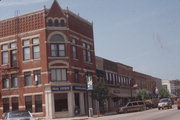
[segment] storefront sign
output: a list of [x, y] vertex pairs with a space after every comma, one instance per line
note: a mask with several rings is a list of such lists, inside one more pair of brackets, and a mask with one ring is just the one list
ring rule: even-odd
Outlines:
[[72, 90], [82, 91], [86, 91], [87, 90], [85, 86], [72, 86]]
[[71, 89], [71, 87], [69, 86], [52, 86], [51, 89], [53, 91], [70, 91]]

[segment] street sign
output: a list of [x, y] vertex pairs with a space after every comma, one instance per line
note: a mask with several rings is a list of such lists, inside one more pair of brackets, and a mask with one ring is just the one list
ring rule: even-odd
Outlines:
[[86, 77], [87, 83], [87, 90], [93, 90], [93, 83], [92, 76], [88, 76]]

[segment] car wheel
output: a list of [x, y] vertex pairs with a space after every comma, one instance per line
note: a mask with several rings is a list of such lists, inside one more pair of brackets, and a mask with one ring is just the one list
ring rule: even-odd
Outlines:
[[127, 110], [124, 110], [124, 113], [127, 113]]
[[158, 108], [159, 111], [161, 108]]

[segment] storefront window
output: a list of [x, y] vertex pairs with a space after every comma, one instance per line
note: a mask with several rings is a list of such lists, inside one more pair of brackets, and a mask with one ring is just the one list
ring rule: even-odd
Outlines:
[[67, 93], [64, 93], [60, 94], [54, 94], [54, 98], [55, 108], [55, 112], [59, 112], [68, 111], [68, 105], [67, 101], [68, 101], [67, 97]]

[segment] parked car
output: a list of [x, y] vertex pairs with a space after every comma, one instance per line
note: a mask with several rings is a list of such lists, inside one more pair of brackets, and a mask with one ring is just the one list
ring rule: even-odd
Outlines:
[[146, 107], [146, 109], [150, 109], [153, 108], [153, 104], [149, 102], [145, 101], [144, 103]]
[[5, 120], [38, 120], [38, 119], [33, 117], [31, 113], [28, 111], [15, 111], [11, 112], [8, 112], [3, 114], [2, 119]]
[[172, 108], [172, 103], [171, 99], [167, 98], [163, 98], [162, 100], [161, 98], [158, 104], [158, 108], [159, 110], [162, 109], [167, 108], [169, 108], [167, 109]]
[[177, 106], [177, 109], [180, 109], [180, 98], [178, 98], [176, 102]]
[[146, 107], [144, 103], [145, 102], [139, 101], [135, 101], [133, 102], [129, 102], [124, 106], [122, 106], [118, 107], [117, 112], [118, 113], [124, 113], [138, 111], [142, 111], [146, 109]]

